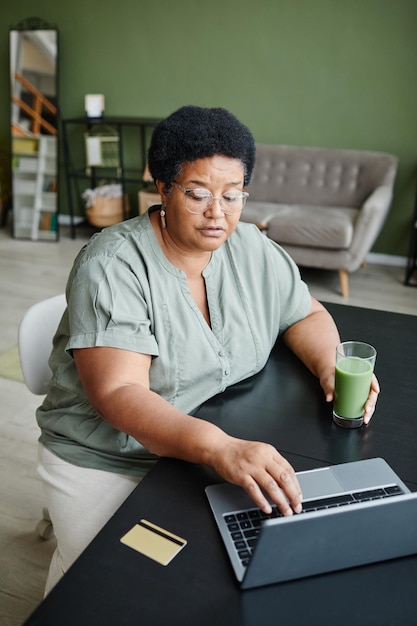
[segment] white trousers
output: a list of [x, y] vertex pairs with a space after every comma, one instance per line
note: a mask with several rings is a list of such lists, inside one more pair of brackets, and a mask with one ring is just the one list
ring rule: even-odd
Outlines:
[[140, 481], [139, 477], [80, 467], [71, 464], [61, 459], [39, 444], [38, 461], [38, 472], [43, 480], [44, 488], [45, 505], [48, 510], [57, 542], [57, 546], [52, 558], [44, 595], [48, 593], [134, 489]]

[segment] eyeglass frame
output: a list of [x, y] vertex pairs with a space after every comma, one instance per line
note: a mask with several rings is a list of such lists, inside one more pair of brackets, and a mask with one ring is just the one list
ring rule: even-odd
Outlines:
[[214, 196], [210, 190], [199, 187], [187, 189], [182, 186], [181, 184], [174, 180], [173, 183], [175, 183], [184, 194], [186, 198], [193, 192], [197, 190], [204, 189], [207, 193], [207, 199], [209, 203], [202, 211], [192, 211], [185, 205], [186, 210], [192, 214], [196, 215], [200, 215], [212, 207], [214, 201], [216, 198], [219, 202], [220, 207], [222, 211], [225, 215], [234, 215], [242, 212], [245, 205], [246, 201], [249, 196], [249, 193], [245, 191], [236, 191], [240, 196], [242, 200], [242, 206], [240, 209], [232, 211], [225, 211], [223, 206], [223, 202], [225, 201], [224, 195], [220, 196]]

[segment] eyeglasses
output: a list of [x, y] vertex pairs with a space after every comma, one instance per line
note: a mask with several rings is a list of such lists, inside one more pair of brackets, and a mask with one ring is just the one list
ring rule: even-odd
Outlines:
[[214, 199], [218, 200], [223, 213], [227, 215], [238, 213], [242, 211], [249, 195], [249, 193], [241, 191], [233, 190], [226, 192], [221, 196], [214, 196], [209, 190], [202, 188], [184, 189], [177, 181], [173, 181], [185, 195], [185, 207], [191, 214], [202, 214], [212, 206]]

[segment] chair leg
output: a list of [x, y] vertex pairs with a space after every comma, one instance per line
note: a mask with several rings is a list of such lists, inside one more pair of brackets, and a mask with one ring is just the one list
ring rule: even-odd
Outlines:
[[45, 507], [43, 510], [43, 517], [38, 523], [36, 529], [40, 537], [46, 540], [48, 540], [54, 537], [53, 525], [50, 519], [48, 510]]
[[341, 288], [342, 295], [344, 298], [348, 298], [349, 292], [349, 281], [348, 274], [347, 270], [341, 269], [339, 269], [339, 277]]

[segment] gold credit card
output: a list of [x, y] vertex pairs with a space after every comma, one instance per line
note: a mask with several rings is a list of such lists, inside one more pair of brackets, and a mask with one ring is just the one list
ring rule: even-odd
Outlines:
[[120, 539], [122, 543], [161, 564], [165, 566], [188, 544], [186, 540], [142, 518], [139, 522]]

